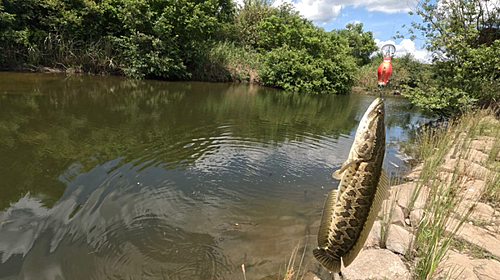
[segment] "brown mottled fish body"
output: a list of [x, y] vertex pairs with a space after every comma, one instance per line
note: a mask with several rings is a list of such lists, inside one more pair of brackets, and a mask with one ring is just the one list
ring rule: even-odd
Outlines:
[[334, 172], [333, 176], [341, 180], [338, 189], [330, 192], [325, 202], [318, 237], [318, 248], [313, 251], [314, 256], [323, 266], [333, 272], [340, 272], [341, 264], [341, 259], [346, 267], [352, 262], [362, 248], [377, 215], [387, 190], [387, 180], [382, 168], [385, 151], [384, 105], [382, 99], [376, 98], [365, 113], [359, 124], [347, 161], [342, 165], [341, 169]]

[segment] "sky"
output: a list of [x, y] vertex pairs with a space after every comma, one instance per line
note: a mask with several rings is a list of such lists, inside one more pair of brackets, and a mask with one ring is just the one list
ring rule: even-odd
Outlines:
[[396, 56], [402, 56], [409, 52], [413, 54], [415, 58], [421, 61], [430, 61], [431, 56], [427, 51], [423, 49], [424, 41], [420, 39], [412, 41], [409, 39], [391, 39], [399, 32], [409, 38], [406, 28], [402, 28], [402, 25], [410, 26], [412, 21], [419, 22], [420, 18], [416, 15], [409, 15], [409, 11], [415, 6], [418, 0], [275, 0], [273, 5], [277, 6], [285, 2], [291, 3], [300, 14], [306, 18], [313, 21], [315, 25], [322, 27], [327, 31], [344, 28], [349, 23], [363, 23], [363, 31], [372, 31], [376, 43], [379, 48], [387, 43], [393, 43], [396, 47]]

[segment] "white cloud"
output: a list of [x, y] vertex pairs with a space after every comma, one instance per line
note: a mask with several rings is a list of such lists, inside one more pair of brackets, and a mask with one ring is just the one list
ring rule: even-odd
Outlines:
[[414, 42], [408, 39], [404, 39], [398, 44], [391, 40], [384, 41], [378, 40], [380, 39], [375, 39], [375, 43], [376, 43], [379, 50], [383, 45], [388, 44], [392, 44], [396, 46], [396, 50], [395, 57], [401, 57], [409, 53], [413, 54], [414, 58], [422, 62], [430, 63], [432, 59], [431, 53], [424, 49], [417, 49]]
[[415, 5], [416, 0], [409, 0], [405, 1], [397, 0], [356, 0], [352, 1], [344, 0], [299, 0], [295, 1], [291, 0], [276, 0], [273, 4], [274, 6], [278, 6], [284, 3], [291, 3], [301, 15], [310, 20], [324, 22], [334, 19], [338, 17], [343, 7], [350, 5], [357, 7], [362, 6], [368, 11], [376, 11], [390, 13], [406, 12], [410, 11], [410, 7]]
[[[351, 1], [347, 0], [275, 0], [272, 5], [276, 7], [284, 3], [288, 3], [294, 6], [295, 10], [307, 19], [319, 22], [326, 22], [337, 18], [340, 14], [343, 7], [351, 5], [355, 7], [364, 7], [368, 11], [377, 11], [387, 13], [398, 13], [410, 11], [410, 7], [414, 7], [419, 0], [355, 0]], [[243, 6], [243, 0], [236, 0], [238, 5]]]
[[411, 7], [415, 5], [417, 1], [413, 0], [401, 1], [403, 0], [381, 0], [383, 1], [375, 0], [355, 0], [350, 3], [354, 3], [355, 6], [365, 6], [367, 11], [377, 11], [381, 12], [390, 13], [409, 12]]
[[273, 4], [273, 6], [279, 6], [284, 3], [288, 3], [292, 4], [299, 13], [306, 18], [314, 21], [325, 22], [337, 17], [342, 9], [342, 5], [335, 5], [335, 1], [329, 0], [300, 0], [296, 2], [292, 2], [291, 0], [276, 0]]

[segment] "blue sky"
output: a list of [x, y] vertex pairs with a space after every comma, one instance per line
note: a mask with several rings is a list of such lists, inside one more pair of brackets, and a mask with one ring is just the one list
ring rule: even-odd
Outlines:
[[345, 6], [347, 7], [342, 8], [339, 14], [336, 18], [332, 19], [327, 22], [316, 22], [316, 24], [323, 27], [327, 30], [343, 28], [350, 22], [362, 22], [365, 30], [369, 30], [373, 32], [375, 37], [381, 40], [388, 40], [395, 35], [398, 30], [404, 30], [401, 26], [406, 23], [408, 26], [411, 21], [416, 19], [416, 16], [411, 16], [406, 12], [392, 13], [392, 14], [376, 11], [368, 11], [363, 7]]
[[326, 31], [343, 28], [350, 22], [362, 22], [364, 31], [372, 31], [377, 45], [380, 47], [386, 43], [394, 43], [396, 46], [396, 56], [401, 56], [407, 53], [412, 53], [418, 59], [424, 61], [429, 61], [430, 55], [423, 49], [424, 41], [418, 39], [413, 41], [406, 39], [399, 39], [395, 40], [391, 38], [399, 31], [404, 35], [408, 35], [406, 29], [402, 25], [409, 27], [412, 21], [420, 21], [419, 17], [415, 15], [409, 15], [408, 13], [416, 4], [417, 0], [275, 0], [274, 5], [279, 5], [284, 2], [292, 3], [298, 12], [306, 18], [313, 21], [315, 25], [323, 27]]
[[[390, 41], [397, 46], [397, 55], [403, 55], [408, 52], [413, 53], [417, 59], [425, 60], [429, 58], [428, 52], [423, 49], [425, 41], [421, 39], [415, 39], [414, 41], [401, 39], [393, 39], [392, 37], [398, 34], [398, 31], [407, 38], [410, 38], [407, 29], [410, 26], [412, 21], [420, 22], [419, 16], [411, 15], [407, 12], [402, 12], [388, 13], [380, 11], [369, 11], [363, 6], [353, 7], [355, 6], [344, 6], [337, 17], [326, 22], [315, 21], [316, 25], [321, 26], [326, 30], [338, 29], [343, 28], [350, 22], [361, 22], [365, 31], [372, 31], [378, 45], [380, 46]], [[401, 27], [406, 24], [405, 28]]]

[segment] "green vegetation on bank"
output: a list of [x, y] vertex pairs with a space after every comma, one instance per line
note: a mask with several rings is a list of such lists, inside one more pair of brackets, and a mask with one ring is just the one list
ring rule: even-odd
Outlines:
[[[420, 62], [413, 57], [413, 55], [409, 53], [402, 57], [395, 57], [391, 58], [393, 71], [388, 84], [384, 91], [392, 92], [397, 91], [402, 92], [402, 91], [414, 88], [425, 82], [431, 74], [431, 65]], [[377, 84], [377, 69], [382, 61], [383, 58], [381, 53], [378, 53], [369, 59], [367, 64], [363, 65], [356, 73], [355, 86], [356, 86], [366, 91], [378, 91]]]
[[421, 17], [422, 23], [413, 22], [409, 30], [414, 39], [417, 34], [425, 39], [427, 50], [433, 54], [433, 63], [431, 67], [431, 71], [422, 73], [423, 78], [418, 81], [415, 87], [408, 87], [403, 93], [421, 108], [433, 111], [444, 116], [450, 116], [460, 114], [475, 106], [485, 107], [493, 105], [500, 99], [500, 39], [500, 6], [485, 0], [445, 0], [435, 1], [425, 0], [420, 2], [413, 13]]
[[455, 137], [462, 132], [463, 120], [448, 127], [425, 129], [421, 132], [418, 147], [418, 156], [422, 161], [422, 169], [412, 193], [408, 208], [412, 211], [418, 199], [425, 199], [422, 216], [418, 220], [413, 232], [415, 237], [406, 254], [406, 260], [413, 263], [412, 269], [416, 279], [428, 279], [432, 276], [438, 265], [444, 258], [454, 237], [467, 219], [470, 213], [465, 209], [459, 209], [459, 205], [465, 199], [461, 188], [457, 187], [466, 177], [460, 169], [460, 165], [456, 164], [447, 176], [435, 171], [441, 170], [447, 156], [453, 148], [460, 157], [467, 152], [470, 135], [467, 139]]
[[[500, 7], [485, 0], [443, 0], [435, 1], [425, 0], [419, 2], [415, 9], [409, 13], [421, 17], [421, 22], [413, 22], [409, 31], [412, 40], [419, 36], [425, 40], [425, 47], [432, 56], [432, 64], [421, 63], [410, 54], [392, 59], [393, 73], [387, 87], [386, 91], [391, 92], [398, 91], [408, 98], [414, 104], [424, 110], [429, 111], [444, 117], [455, 117], [467, 112], [474, 108], [499, 107], [500, 93], [500, 29]], [[368, 91], [377, 91], [376, 84], [372, 82], [377, 78], [376, 69], [383, 59], [380, 53], [373, 56], [366, 64], [362, 65], [356, 75], [355, 86]], [[398, 39], [404, 36], [397, 35]]]
[[265, 85], [298, 91], [342, 93], [348, 92], [352, 86], [357, 65], [365, 63], [376, 48], [371, 32], [364, 32], [361, 24], [349, 24], [347, 29], [328, 32], [300, 16], [288, 3], [274, 8], [266, 0], [246, 0], [240, 8], [233, 0], [81, 0], [68, 2], [63, 0], [0, 0], [0, 69], [50, 67], [69, 68], [84, 72], [121, 74], [138, 78], [158, 78], [171, 80], [250, 81], [259, 81]]
[[[484, 110], [466, 113], [458, 119], [445, 125], [434, 128], [427, 128], [420, 132], [415, 147], [414, 154], [421, 162], [422, 167], [414, 189], [408, 209], [412, 210], [417, 199], [425, 198], [422, 215], [414, 229], [415, 239], [405, 257], [412, 265], [414, 274], [417, 279], [431, 279], [441, 261], [443, 261], [448, 250], [458, 242], [457, 235], [464, 223], [469, 221], [470, 214], [477, 202], [484, 202], [498, 208], [497, 200], [500, 195], [500, 187], [497, 173], [500, 169], [499, 161], [500, 131], [500, 123], [493, 116], [491, 111]], [[462, 187], [474, 172], [469, 161], [473, 160], [472, 152], [474, 143], [481, 141], [489, 141], [491, 146], [482, 151], [491, 155], [481, 165], [491, 171], [487, 174], [483, 174], [480, 180], [485, 180], [485, 188], [476, 196], [470, 196]], [[449, 169], [447, 174], [442, 170], [445, 164]]]
[[[276, 7], [267, 0], [247, 0], [240, 6], [233, 0], [110, 0], [0, 0], [0, 69], [6, 70], [48, 67], [87, 73], [116, 74], [139, 78], [154, 78], [170, 80], [248, 81], [292, 91], [323, 93], [347, 93], [353, 85], [371, 91], [376, 90], [376, 70], [383, 58], [379, 55], [371, 56], [377, 50], [372, 32], [363, 30], [363, 24], [348, 24], [345, 28], [328, 32], [299, 15], [289, 3]], [[500, 96], [500, 8], [484, 0], [445, 0], [435, 1], [423, 0], [411, 13], [422, 18], [421, 23], [415, 22], [409, 30], [412, 38], [425, 37], [426, 47], [433, 56], [432, 64], [422, 64], [409, 55], [393, 59], [393, 71], [388, 90], [399, 91], [419, 107], [447, 117], [460, 114], [475, 106], [484, 107], [497, 104]]]

